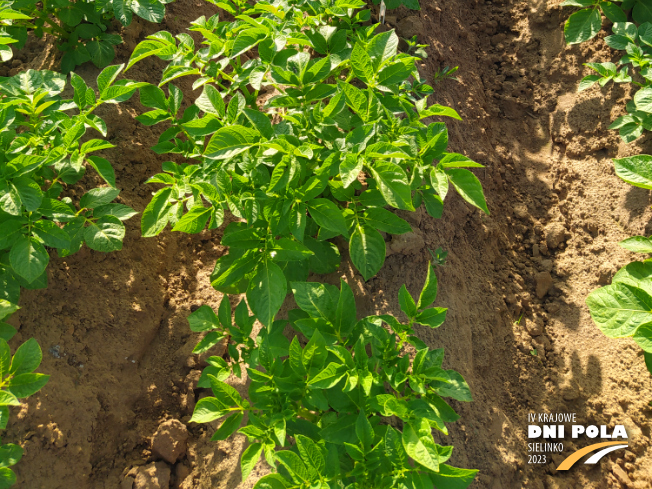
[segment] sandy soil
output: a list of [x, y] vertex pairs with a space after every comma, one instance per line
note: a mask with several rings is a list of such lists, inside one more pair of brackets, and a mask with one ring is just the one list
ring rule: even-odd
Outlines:
[[[450, 250], [447, 266], [438, 270], [441, 292], [437, 305], [449, 307], [449, 320], [438, 330], [421, 329], [422, 338], [433, 346], [445, 346], [447, 365], [460, 371], [469, 382], [476, 401], [454, 406], [462, 416], [444, 442], [455, 445], [452, 464], [481, 469], [474, 488], [652, 488], [652, 452], [650, 437], [652, 382], [634, 342], [607, 340], [592, 323], [583, 300], [592, 289], [609, 282], [614, 271], [637, 257], [617, 247], [619, 239], [652, 231], [649, 192], [626, 185], [615, 176], [610, 158], [650, 151], [650, 138], [626, 146], [607, 126], [623, 110], [628, 91], [621, 87], [595, 88], [578, 95], [577, 84], [587, 70], [581, 63], [616, 58], [600, 38], [581, 46], [565, 47], [561, 25], [569, 13], [554, 0], [423, 1], [422, 12], [394, 11], [386, 19], [404, 38], [418, 32], [421, 41], [431, 45], [421, 74], [429, 78], [439, 67], [459, 65], [459, 83], [449, 79], [437, 85], [432, 101], [456, 107], [465, 121], [449, 123], [451, 147], [487, 166], [476, 173], [484, 185], [492, 217], [484, 216], [455, 196], [448, 197], [443, 219], [435, 221], [421, 211], [408, 217], [416, 232], [409, 242], [397, 242], [378, 276], [366, 283], [344, 263], [340, 273], [357, 286], [359, 313], [390, 312], [398, 315], [397, 292], [404, 280], [413, 293], [422, 285], [429, 248]], [[2, 441], [20, 442], [26, 454], [16, 469], [20, 489], [113, 489], [127, 487], [135, 468], [151, 462], [150, 438], [167, 418], [187, 421], [199, 391], [192, 388], [200, 365], [190, 352], [197, 340], [185, 319], [194, 305], [217, 305], [220, 299], [207, 278], [216, 259], [224, 253], [218, 230], [190, 237], [167, 231], [155, 239], [141, 239], [137, 220], [131, 220], [122, 252], [105, 255], [85, 249], [72, 257], [51, 259], [48, 290], [25, 292], [12, 323], [20, 329], [15, 343], [34, 336], [45, 350], [41, 371], [53, 375], [49, 384], [14, 414]], [[555, 473], [556, 463], [578, 447], [569, 443], [560, 458], [543, 466], [527, 464], [526, 415], [531, 412], [574, 412], [581, 421], [596, 424], [626, 424], [631, 448], [618, 451], [595, 466], [581, 466], [567, 474]], [[135, 97], [130, 103], [102, 108], [116, 149], [104, 153], [115, 164], [122, 202], [142, 211], [153, 189], [141, 183], [158, 170], [163, 159], [149, 150], [159, 133], [132, 120], [143, 110]], [[237, 461], [246, 441], [239, 435], [221, 443], [210, 443], [211, 426], [191, 426], [188, 454], [172, 468], [171, 488], [249, 488], [266, 469], [261, 463], [247, 484], [241, 484]], [[147, 34], [163, 28], [177, 34], [202, 13], [212, 13], [212, 6], [200, 0], [179, 0], [170, 6], [163, 27], [136, 21], [122, 33], [127, 43], [119, 48], [117, 62], [127, 61], [130, 50]], [[0, 76], [26, 68], [50, 68], [57, 53], [33, 42]], [[139, 64], [127, 74], [131, 79], [158, 82], [161, 64], [153, 59]], [[91, 84], [98, 71], [87, 65], [78, 71]], [[68, 191], [78, 194], [93, 181], [87, 179]], [[186, 99], [199, 96], [184, 82]]]

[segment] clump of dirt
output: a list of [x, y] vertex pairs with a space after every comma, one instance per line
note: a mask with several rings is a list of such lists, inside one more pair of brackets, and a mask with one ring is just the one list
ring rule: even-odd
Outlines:
[[[650, 435], [652, 381], [634, 342], [607, 339], [594, 326], [583, 301], [590, 291], [609, 282], [615, 270], [637, 257], [617, 247], [617, 241], [651, 228], [650, 193], [626, 185], [615, 176], [610, 158], [644, 152], [649, 138], [627, 146], [607, 126], [622, 111], [627, 89], [612, 86], [576, 94], [584, 62], [612, 60], [614, 55], [600, 37], [588, 44], [566, 47], [561, 26], [569, 13], [555, 1], [509, 0], [451, 2], [424, 0], [420, 13], [401, 9], [388, 13], [387, 24], [405, 38], [415, 34], [431, 47], [419, 70], [427, 79], [444, 66], [459, 66], [458, 79], [438, 83], [430, 101], [452, 106], [465, 120], [448, 122], [451, 148], [485, 165], [477, 174], [484, 186], [492, 216], [484, 216], [455, 196], [448, 196], [443, 218], [435, 221], [422, 211], [406, 216], [415, 231], [410, 240], [393, 239], [384, 269], [367, 283], [347, 263], [329, 282], [343, 276], [356, 290], [360, 315], [387, 311], [399, 316], [397, 293], [403, 282], [413, 294], [422, 286], [431, 250], [440, 246], [449, 251], [447, 265], [438, 269], [441, 293], [436, 304], [450, 308], [447, 322], [437, 330], [422, 328], [419, 335], [432, 346], [446, 348], [446, 365], [463, 373], [476, 399], [468, 404], [452, 402], [462, 417], [439, 442], [455, 445], [451, 464], [481, 469], [474, 488], [644, 488], [652, 486]], [[202, 367], [191, 351], [198, 338], [189, 331], [185, 317], [201, 303], [216, 307], [221, 297], [210, 287], [209, 274], [216, 259], [224, 253], [219, 230], [190, 236], [165, 231], [159, 238], [141, 239], [137, 218], [130, 221], [123, 251], [107, 255], [86, 250], [65, 259], [51, 258], [48, 290], [25, 292], [12, 323], [20, 330], [14, 344], [35, 336], [45, 351], [41, 370], [52, 375], [49, 384], [14, 413], [3, 440], [19, 442], [26, 454], [16, 469], [20, 488], [138, 489], [159, 480], [176, 489], [252, 487], [256, 478], [268, 470], [262, 461], [243, 485], [237, 461], [247, 442], [240, 434], [218, 443], [209, 441], [215, 426], [188, 425], [186, 448], [166, 462], [152, 446], [152, 437], [166, 427], [188, 421], [197, 397], [204, 394], [195, 386]], [[595, 466], [581, 465], [566, 474], [555, 472], [559, 462], [579, 446], [565, 442], [565, 451], [543, 465], [528, 465], [527, 413], [572, 412], [584, 423], [627, 426], [630, 448], [612, 453]], [[163, 159], [149, 150], [158, 137], [158, 129], [142, 126], [132, 118], [143, 111], [136, 96], [126, 104], [101, 108], [116, 148], [105, 153], [116, 169], [121, 201], [142, 212], [153, 189], [142, 182], [159, 170]], [[117, 62], [125, 62], [136, 43], [157, 29], [181, 33], [196, 16], [213, 14], [213, 6], [203, 1], [180, 0], [167, 6], [168, 12], [162, 27], [137, 20], [122, 33], [126, 43], [118, 48]], [[1, 73], [53, 66], [53, 53], [30, 43], [27, 53]], [[157, 83], [163, 62], [148, 58], [126, 74], [133, 79]], [[98, 71], [86, 65], [77, 71], [91, 86]], [[180, 82], [188, 103], [199, 95], [183, 78]], [[90, 175], [70, 192], [78, 192], [95, 183]], [[245, 382], [231, 378], [236, 388], [245, 392]], [[169, 435], [173, 447], [179, 440]]]

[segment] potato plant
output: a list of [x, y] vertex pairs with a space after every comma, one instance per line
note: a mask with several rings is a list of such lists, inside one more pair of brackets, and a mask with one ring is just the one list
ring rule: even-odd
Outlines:
[[[614, 3], [605, 1], [581, 0], [568, 0], [561, 5], [589, 7], [572, 14], [565, 25], [566, 41], [570, 44], [580, 43], [592, 38], [601, 30], [601, 11], [613, 22], [612, 30], [613, 34], [605, 38], [606, 44], [615, 50], [626, 51], [618, 62], [584, 63], [596, 73], [588, 75], [581, 80], [579, 87], [580, 91], [586, 90], [596, 83], [603, 87], [610, 82], [619, 83], [630, 83], [639, 88], [626, 106], [627, 114], [619, 117], [608, 128], [618, 130], [623, 141], [630, 142], [640, 137], [645, 130], [652, 130], [652, 0], [623, 1], [620, 7]], [[628, 22], [629, 18], [625, 12], [630, 9], [633, 22]]]
[[[91, 61], [100, 69], [109, 65], [115, 56], [114, 46], [122, 43], [122, 38], [117, 34], [110, 32], [111, 22], [115, 18], [125, 27], [131, 23], [134, 14], [151, 22], [161, 22], [165, 15], [165, 5], [174, 0], [52, 0], [48, 1], [26, 0], [0, 0], [0, 20], [4, 24], [1, 31], [0, 44], [4, 38], [14, 41], [17, 49], [21, 49], [27, 39], [28, 32], [33, 32], [38, 38], [48, 33], [57, 39], [59, 49], [64, 52], [61, 62], [61, 70], [65, 73], [72, 71], [76, 66]], [[1, 43], [0, 54], [3, 61], [11, 57], [11, 49]]]
[[[39, 391], [49, 381], [49, 375], [34, 373], [40, 364], [42, 357], [42, 353], [36, 340], [31, 339], [20, 345], [13, 356], [6, 340], [8, 335], [6, 329], [0, 340], [0, 429], [6, 429], [9, 417], [9, 407], [21, 405], [19, 399], [28, 397]], [[16, 474], [9, 468], [20, 461], [23, 451], [20, 446], [13, 444], [0, 444], [0, 489], [10, 488], [16, 481]], [[3, 300], [0, 300], [0, 322], [15, 311], [16, 307]]]
[[[110, 66], [98, 76], [99, 95], [74, 73], [71, 78], [74, 94], [73, 100], [65, 100], [60, 96], [66, 85], [66, 76], [54, 72], [29, 70], [11, 78], [0, 79], [0, 207], [0, 299], [6, 307], [17, 307], [21, 287], [31, 289], [47, 286], [46, 268], [50, 257], [45, 247], [56, 249], [61, 257], [77, 252], [84, 243], [93, 250], [107, 252], [121, 249], [125, 230], [122, 221], [134, 216], [136, 211], [125, 205], [113, 202], [120, 192], [115, 186], [115, 175], [110, 162], [94, 153], [114, 146], [103, 139], [83, 138], [89, 128], [106, 137], [107, 127], [104, 121], [93, 112], [102, 104], [120, 102], [129, 98], [140, 85], [126, 80], [115, 81], [123, 66]], [[76, 202], [62, 195], [65, 187], [77, 183], [83, 176], [88, 166], [100, 175], [107, 185], [89, 190]], [[2, 324], [2, 333], [7, 331], [7, 325]]]
[[12, 0], [0, 0], [0, 61], [7, 61], [13, 58], [13, 51], [11, 47], [12, 44], [20, 44], [20, 40], [18, 34], [13, 26], [16, 21], [27, 21], [32, 19], [28, 16], [12, 8]]
[[[613, 338], [631, 337], [643, 350], [647, 368], [652, 375], [652, 261], [648, 259], [642, 262], [632, 262], [616, 273], [610, 285], [595, 290], [588, 296], [587, 301], [592, 318], [602, 332], [607, 336]], [[638, 155], [614, 160], [616, 174], [627, 183], [642, 188], [652, 190], [652, 156]], [[624, 240], [619, 243], [623, 248], [633, 252], [652, 254], [652, 237], [636, 236]]]
[[[188, 34], [155, 33], [135, 48], [128, 67], [152, 55], [168, 61], [159, 86], [168, 86], [168, 94], [153, 84], [139, 89], [141, 104], [152, 109], [136, 118], [145, 125], [166, 124], [154, 152], [177, 155], [184, 163], [167, 162], [149, 182], [163, 185], [142, 214], [142, 235], [155, 236], [170, 223], [173, 231], [193, 233], [222, 226], [226, 210], [241, 221], [227, 225], [222, 241], [230, 252], [218, 260], [212, 278], [213, 287], [225, 293], [246, 293], [251, 308], [263, 325], [270, 326], [289, 289], [288, 282], [306, 280], [310, 272], [328, 273], [336, 270], [340, 262], [338, 247], [328, 241], [341, 235], [348, 243], [350, 259], [366, 280], [375, 275], [385, 262], [385, 242], [380, 232], [399, 234], [411, 231], [409, 224], [385, 207], [413, 211], [423, 204], [430, 215], [440, 217], [450, 184], [469, 202], [488, 213], [480, 181], [466, 167], [482, 167], [465, 156], [447, 151], [448, 135], [444, 122], [423, 123], [432, 116], [460, 117], [453, 109], [426, 102], [432, 88], [421, 81], [413, 56], [397, 52], [399, 39], [393, 31], [375, 34], [375, 26], [362, 27], [370, 16], [361, 0], [337, 0], [317, 3], [304, 1], [233, 5], [237, 21], [220, 21], [218, 16], [197, 19], [190, 28], [205, 38], [199, 48]], [[193, 76], [195, 89], [202, 88], [202, 94], [180, 114], [183, 93], [171, 82], [183, 76]]]
[[[290, 310], [287, 321], [272, 319], [271, 328], [263, 328], [255, 340], [250, 337], [256, 317], [250, 315], [244, 299], [236, 307], [233, 324], [229, 298], [223, 297], [217, 315], [209, 306], [203, 306], [189, 316], [190, 329], [230, 339], [231, 364], [220, 357], [210, 357], [199, 382], [199, 387], [210, 387], [214, 395], [199, 399], [190, 422], [205, 423], [223, 419], [211, 440], [224, 440], [237, 431], [247, 436], [251, 443], [241, 456], [242, 477], [245, 481], [262, 455], [276, 471], [258, 480], [254, 488], [333, 488], [337, 487], [378, 489], [404, 487], [433, 488], [466, 487], [473, 481], [477, 471], [457, 468], [446, 464], [454, 447], [437, 445], [432, 434], [433, 429], [448, 435], [446, 424], [460, 418], [443, 398], [467, 402], [472, 400], [468, 386], [459, 372], [442, 368], [444, 349], [431, 350], [413, 333], [416, 323], [438, 328], [446, 318], [446, 309], [432, 306], [437, 294], [437, 281], [433, 268], [429, 266], [425, 285], [416, 301], [403, 285], [399, 294], [400, 307], [409, 320], [406, 325], [390, 315], [370, 316], [358, 320], [353, 292], [343, 280], [338, 287], [314, 282], [292, 282], [291, 286], [298, 309]], [[250, 380], [247, 400], [224, 381], [233, 373], [240, 375], [244, 366]], [[288, 324], [296, 334], [290, 342], [283, 333]], [[403, 348], [409, 344], [417, 351], [412, 359]], [[196, 350], [204, 351], [203, 339]]]

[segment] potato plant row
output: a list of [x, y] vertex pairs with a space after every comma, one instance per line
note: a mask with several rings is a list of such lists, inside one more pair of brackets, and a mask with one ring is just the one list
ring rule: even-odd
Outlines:
[[[645, 130], [652, 130], [652, 0], [624, 0], [614, 3], [601, 0], [567, 0], [561, 5], [583, 7], [568, 18], [564, 30], [567, 43], [572, 44], [584, 42], [595, 37], [601, 29], [603, 13], [612, 23], [613, 34], [603, 39], [610, 48], [627, 52], [617, 64], [610, 62], [584, 64], [597, 73], [583, 78], [579, 86], [580, 91], [588, 89], [596, 83], [602, 88], [612, 81], [616, 83], [630, 83], [640, 88], [626, 105], [627, 114], [619, 117], [611, 124], [610, 129], [618, 129], [622, 139], [628, 143], [640, 137]], [[642, 262], [633, 262], [621, 269], [614, 277], [611, 284], [593, 291], [586, 299], [593, 321], [606, 336], [613, 338], [631, 337], [642, 349], [647, 368], [652, 375], [652, 260], [648, 258]], [[639, 188], [652, 189], [652, 155], [637, 155], [614, 160], [616, 174], [624, 181]], [[652, 239], [643, 235], [622, 240], [619, 245], [630, 251], [652, 255]]]
[[[273, 472], [256, 482], [256, 488], [425, 488], [468, 487], [478, 471], [448, 466], [453, 447], [436, 444], [432, 430], [447, 434], [446, 424], [460, 418], [444, 398], [471, 402], [469, 387], [457, 371], [443, 369], [443, 349], [432, 350], [415, 335], [415, 324], [438, 328], [446, 318], [446, 309], [433, 306], [438, 288], [434, 267], [428, 266], [425, 284], [417, 299], [402, 286], [398, 299], [407, 323], [387, 314], [358, 318], [352, 288], [342, 280], [339, 288], [307, 279], [339, 271], [343, 251], [365, 281], [381, 270], [386, 256], [384, 234], [410, 233], [411, 225], [391, 210], [414, 211], [422, 205], [433, 218], [442, 217], [444, 200], [451, 189], [472, 205], [489, 213], [480, 182], [468, 168], [482, 167], [464, 155], [448, 151], [448, 133], [444, 122], [428, 122], [435, 117], [461, 118], [453, 109], [427, 102], [433, 90], [420, 75], [416, 64], [426, 53], [413, 39], [401, 53], [395, 32], [378, 30], [363, 0], [286, 0], [251, 4], [241, 0], [213, 1], [230, 19], [199, 17], [189, 28], [203, 37], [198, 46], [189, 34], [160, 31], [136, 46], [126, 69], [152, 55], [167, 62], [159, 86], [118, 78], [124, 66], [106, 66], [97, 79], [97, 92], [72, 72], [73, 99], [62, 99], [67, 77], [50, 71], [28, 71], [0, 81], [0, 147], [0, 321], [17, 311], [20, 289], [47, 286], [48, 247], [67, 257], [85, 245], [98, 252], [121, 250], [125, 221], [137, 212], [114, 201], [119, 193], [111, 163], [94, 153], [114, 146], [105, 140], [84, 138], [87, 131], [106, 137], [108, 127], [93, 111], [103, 103], [122, 103], [138, 91], [141, 104], [150, 109], [136, 118], [145, 126], [163, 125], [155, 152], [172, 156], [147, 183], [158, 185], [140, 220], [143, 237], [157, 236], [169, 225], [173, 231], [192, 233], [224, 227], [221, 242], [229, 251], [216, 262], [210, 283], [224, 295], [217, 313], [206, 305], [189, 315], [190, 330], [204, 334], [194, 353], [205, 353], [227, 337], [228, 355], [210, 358], [198, 386], [214, 392], [198, 402], [191, 422], [222, 421], [212, 439], [223, 440], [238, 431], [250, 440], [240, 462], [244, 481], [262, 456]], [[101, 68], [111, 62], [118, 39], [107, 27], [112, 15], [126, 26], [134, 14], [156, 23], [163, 19], [166, 0], [29, 2], [0, 0], [0, 54], [6, 61], [29, 32], [53, 34], [62, 44], [64, 73], [89, 60]], [[6, 426], [9, 406], [42, 388], [49, 376], [33, 373], [42, 357], [36, 340], [26, 341], [11, 358], [7, 341], [16, 331], [4, 322], [0, 324], [0, 428]], [[0, 446], [0, 489], [16, 482], [10, 467], [20, 459], [20, 446]], [[65, 188], [79, 181], [90, 167], [107, 183], [72, 201]], [[173, 82], [188, 75], [202, 94], [181, 112], [184, 93]], [[246, 399], [224, 381], [246, 372], [251, 381]], [[290, 292], [299, 308], [279, 313]], [[393, 1], [385, 6], [419, 8], [415, 1]]]

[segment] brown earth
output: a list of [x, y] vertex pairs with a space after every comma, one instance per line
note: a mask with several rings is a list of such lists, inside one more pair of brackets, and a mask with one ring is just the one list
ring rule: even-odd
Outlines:
[[[615, 176], [611, 157], [650, 152], [649, 136], [627, 146], [606, 126], [623, 111], [628, 89], [609, 87], [577, 94], [578, 80], [588, 72], [581, 63], [617, 59], [601, 39], [575, 47], [565, 47], [561, 25], [570, 12], [558, 6], [559, 0], [423, 1], [422, 12], [390, 11], [386, 22], [404, 36], [418, 33], [421, 41], [431, 45], [420, 73], [429, 80], [439, 67], [460, 65], [458, 82], [449, 79], [438, 84], [431, 101], [455, 107], [465, 120], [449, 123], [451, 148], [487, 165], [476, 173], [483, 183], [492, 217], [485, 217], [455, 196], [448, 197], [444, 217], [437, 221], [420, 212], [408, 217], [416, 231], [410, 240], [396, 241], [381, 273], [366, 283], [344, 263], [340, 274], [356, 286], [360, 315], [380, 311], [398, 314], [397, 291], [403, 282], [415, 293], [424, 280], [429, 247], [450, 250], [447, 266], [438, 269], [441, 292], [437, 304], [449, 308], [449, 319], [439, 330], [420, 329], [421, 337], [432, 346], [446, 347], [446, 365], [463, 373], [474, 394], [474, 403], [453, 405], [463, 417], [441, 441], [455, 446], [453, 465], [480, 469], [475, 488], [652, 488], [652, 451], [650, 439], [652, 380], [633, 341], [607, 339], [594, 326], [583, 301], [589, 292], [609, 280], [616, 270], [637, 257], [617, 247], [617, 241], [635, 234], [652, 234], [649, 192], [626, 185]], [[65, 259], [51, 258], [48, 290], [23, 292], [20, 311], [11, 319], [20, 332], [13, 345], [34, 336], [45, 350], [41, 371], [53, 375], [48, 385], [14, 413], [2, 441], [21, 443], [26, 455], [16, 467], [19, 489], [120, 489], [170, 479], [170, 488], [247, 488], [267, 469], [261, 462], [247, 483], [241, 484], [237, 460], [246, 443], [240, 435], [218, 444], [208, 441], [214, 427], [190, 425], [188, 447], [174, 466], [153, 460], [151, 438], [166, 419], [188, 420], [198, 392], [193, 390], [199, 366], [190, 352], [198, 338], [190, 332], [185, 319], [194, 305], [220, 303], [207, 278], [216, 259], [224, 252], [219, 231], [187, 236], [167, 231], [155, 239], [141, 239], [137, 220], [130, 221], [123, 251], [106, 255], [86, 250]], [[583, 423], [627, 426], [631, 448], [614, 452], [595, 466], [579, 465], [566, 474], [554, 471], [559, 461], [580, 446], [565, 442], [565, 451], [543, 466], [527, 464], [527, 413], [571, 412]], [[143, 111], [135, 96], [129, 103], [101, 108], [117, 148], [105, 152], [116, 168], [122, 201], [142, 211], [153, 189], [142, 183], [159, 170], [162, 159], [149, 150], [160, 130], [142, 126], [132, 118]], [[214, 8], [203, 1], [179, 0], [170, 6], [163, 26], [136, 21], [122, 33], [127, 41], [119, 50], [116, 62], [124, 62], [137, 42], [156, 29], [182, 33], [190, 21]], [[33, 41], [9, 67], [0, 68], [0, 75], [53, 66], [54, 50]], [[129, 78], [157, 83], [162, 64], [149, 59], [128, 72]], [[91, 84], [98, 71], [86, 65], [78, 71]], [[182, 82], [187, 100], [200, 95]], [[88, 177], [71, 194], [97, 182]]]

